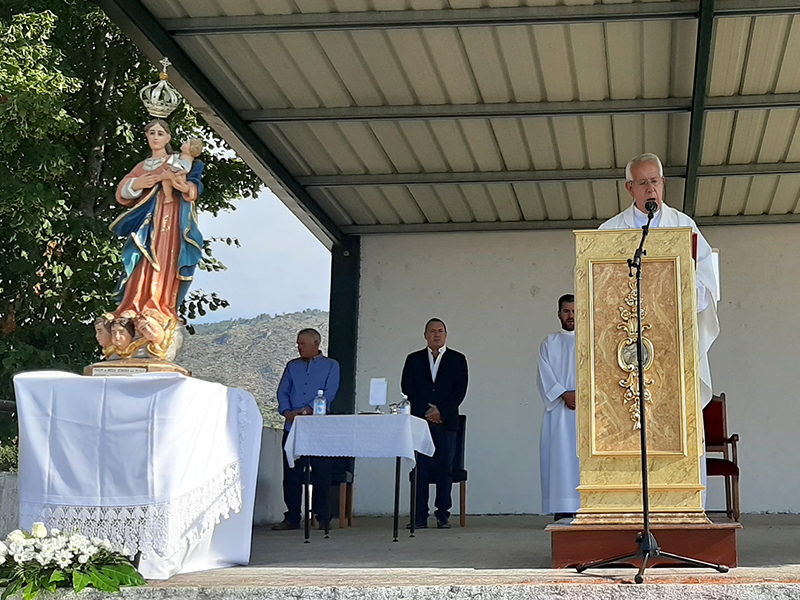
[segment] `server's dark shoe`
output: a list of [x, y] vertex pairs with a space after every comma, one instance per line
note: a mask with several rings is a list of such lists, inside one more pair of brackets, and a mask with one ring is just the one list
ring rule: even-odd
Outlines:
[[446, 518], [442, 519], [437, 518], [437, 528], [440, 529], [448, 529], [451, 527], [449, 523], [449, 519]]
[[[415, 525], [415, 530], [418, 529], [427, 529], [428, 527], [427, 523], [423, 523], [425, 524], [419, 524]], [[406, 529], [409, 530], [411, 529], [411, 523], [406, 524]]]
[[294, 524], [284, 519], [283, 521], [273, 526], [271, 530], [276, 531], [295, 530], [300, 529], [300, 524]]

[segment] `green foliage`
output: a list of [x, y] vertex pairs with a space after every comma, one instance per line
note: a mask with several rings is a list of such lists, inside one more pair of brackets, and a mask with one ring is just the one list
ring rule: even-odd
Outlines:
[[35, 523], [33, 527], [34, 532], [40, 529], [38, 537], [19, 530], [10, 533], [4, 542], [0, 542], [0, 587], [4, 587], [0, 600], [4, 600], [21, 591], [25, 600], [32, 600], [42, 591], [55, 592], [57, 588], [72, 587], [78, 593], [89, 586], [105, 592], [119, 592], [122, 586], [141, 586], [147, 584], [125, 555], [113, 550], [108, 542], [95, 539], [90, 540], [76, 532], [70, 535], [54, 530], [48, 533], [42, 523]]
[[11, 471], [17, 471], [19, 455], [18, 447], [15, 441], [9, 442], [4, 442], [0, 441], [0, 472]]
[[[80, 0], [6, 0], [0, 7], [0, 226], [4, 249], [0, 263], [0, 400], [12, 400], [11, 376], [19, 371], [37, 369], [79, 370], [98, 356], [90, 323], [94, 316], [115, 307], [110, 299], [121, 269], [119, 240], [108, 231], [108, 225], [122, 211], [113, 198], [117, 184], [130, 169], [149, 154], [142, 127], [151, 120], [138, 98], [138, 89], [157, 80], [157, 71], [94, 4]], [[235, 199], [256, 195], [262, 183], [186, 102], [169, 118], [174, 143], [193, 135], [205, 139], [210, 150], [199, 157], [208, 165], [203, 179], [206, 187], [197, 208], [216, 214], [221, 210], [232, 210]], [[188, 317], [221, 307], [220, 299], [194, 294], [194, 310], [183, 308]], [[223, 268], [208, 252], [201, 268], [216, 270]]]

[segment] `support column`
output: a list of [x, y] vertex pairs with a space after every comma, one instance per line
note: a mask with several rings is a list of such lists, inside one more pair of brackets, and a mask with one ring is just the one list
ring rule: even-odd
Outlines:
[[360, 236], [347, 236], [342, 244], [335, 244], [332, 251], [330, 305], [329, 322], [329, 344], [328, 355], [339, 362], [341, 371], [341, 382], [338, 394], [332, 406], [332, 412], [339, 414], [354, 412], [355, 406], [356, 359], [357, 345], [360, 283]]

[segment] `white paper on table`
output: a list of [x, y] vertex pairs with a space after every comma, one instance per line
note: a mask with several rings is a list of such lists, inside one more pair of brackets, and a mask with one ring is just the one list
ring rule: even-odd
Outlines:
[[371, 378], [370, 383], [370, 392], [369, 403], [373, 406], [378, 406], [385, 405], [387, 400], [387, 378]]

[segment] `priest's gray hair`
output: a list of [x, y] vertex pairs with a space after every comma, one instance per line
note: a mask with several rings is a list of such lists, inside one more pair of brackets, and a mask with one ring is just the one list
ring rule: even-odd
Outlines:
[[663, 167], [658, 155], [651, 153], [643, 153], [629, 161], [626, 167], [626, 181], [630, 183], [632, 180], [632, 166], [643, 163], [656, 163], [659, 169], [660, 176], [663, 177]]

